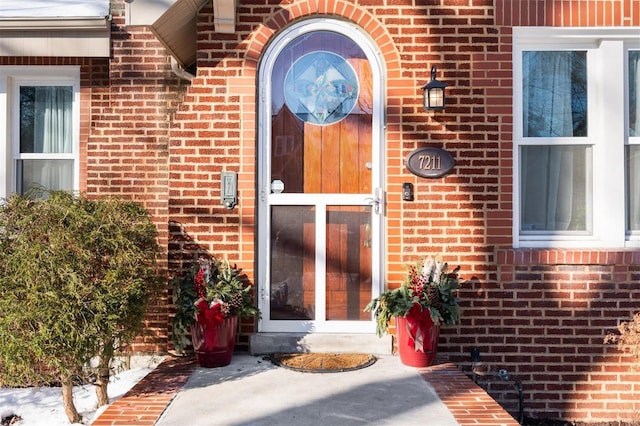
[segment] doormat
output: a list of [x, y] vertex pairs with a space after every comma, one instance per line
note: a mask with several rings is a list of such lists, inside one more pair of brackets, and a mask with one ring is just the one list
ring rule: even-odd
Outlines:
[[270, 356], [271, 361], [276, 365], [284, 367], [295, 371], [315, 373], [326, 373], [351, 371], [367, 367], [373, 364], [377, 360], [374, 356], [369, 354], [347, 353], [291, 353], [287, 354], [274, 354]]

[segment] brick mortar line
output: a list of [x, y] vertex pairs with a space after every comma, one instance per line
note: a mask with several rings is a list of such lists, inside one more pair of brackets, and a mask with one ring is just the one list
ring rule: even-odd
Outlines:
[[477, 385], [452, 363], [443, 363], [419, 370], [420, 376], [432, 386], [442, 401], [461, 426], [472, 425], [479, 426], [483, 425], [490, 426], [519, 426], [518, 422], [483, 389]]
[[165, 360], [157, 367], [143, 378], [126, 393], [111, 405], [96, 419], [92, 422], [92, 426], [111, 426], [136, 424], [153, 426], [169, 405], [177, 393], [183, 388], [196, 365], [195, 360], [190, 358], [182, 358], [170, 357]]

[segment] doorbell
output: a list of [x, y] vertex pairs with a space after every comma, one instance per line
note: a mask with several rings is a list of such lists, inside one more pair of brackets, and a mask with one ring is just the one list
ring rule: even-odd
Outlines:
[[414, 193], [413, 184], [411, 183], [406, 182], [402, 184], [402, 199], [405, 201], [413, 201], [414, 199]]

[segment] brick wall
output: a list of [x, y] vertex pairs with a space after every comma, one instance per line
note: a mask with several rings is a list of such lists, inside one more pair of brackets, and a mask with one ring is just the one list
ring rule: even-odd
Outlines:
[[521, 0], [517, 1], [505, 0], [495, 0], [495, 16], [497, 25], [514, 26], [591, 27], [611, 26], [615, 27], [640, 25], [640, 3], [636, 0]]
[[[537, 417], [577, 419], [588, 421], [638, 421], [638, 374], [630, 369], [630, 361], [613, 347], [603, 345], [603, 336], [623, 320], [628, 320], [639, 307], [639, 251], [523, 250], [511, 250], [512, 182], [512, 128], [510, 119], [511, 93], [511, 26], [640, 26], [640, 1], [555, 1], [533, 0], [516, 2], [495, 0], [495, 17], [500, 47], [478, 78], [493, 78], [494, 83], [487, 100], [487, 110], [503, 118], [499, 129], [500, 174], [498, 208], [486, 211], [487, 241], [495, 250], [491, 262], [497, 269], [488, 275], [486, 282], [472, 280], [469, 291], [461, 293], [469, 297], [461, 328], [447, 342], [453, 345], [448, 351], [460, 354], [452, 357], [463, 361], [473, 346], [479, 348], [482, 355], [481, 371], [507, 369], [512, 377], [522, 381], [525, 394], [525, 414]], [[501, 382], [491, 373], [478, 379], [513, 413], [517, 412], [517, 395], [512, 384]]]
[[[116, 194], [140, 200], [151, 210], [168, 254], [167, 268], [173, 273], [204, 251], [236, 261], [253, 283], [256, 248], [257, 97], [256, 78], [260, 56], [275, 33], [297, 20], [320, 15], [338, 17], [360, 25], [379, 48], [386, 72], [386, 127], [385, 140], [387, 205], [385, 250], [386, 281], [391, 288], [401, 283], [403, 264], [426, 254], [444, 253], [451, 265], [461, 265], [463, 314], [461, 326], [442, 329], [440, 352], [471, 374], [470, 349], [480, 348], [481, 365], [475, 378], [515, 415], [518, 401], [512, 384], [497, 380], [493, 373], [503, 367], [524, 385], [526, 415], [589, 420], [629, 420], [638, 412], [639, 376], [630, 370], [631, 361], [613, 347], [601, 344], [605, 333], [639, 308], [640, 253], [631, 251], [512, 250], [512, 99], [511, 28], [515, 25], [640, 26], [640, 1], [488, 0], [242, 0], [237, 8], [236, 34], [215, 34], [211, 2], [198, 13], [198, 75], [189, 85], [171, 74], [167, 54], [147, 29], [124, 27], [123, 0], [113, 0], [113, 53], [111, 59], [0, 58], [0, 64], [82, 64], [82, 189], [91, 194]], [[453, 174], [434, 180], [416, 178], [405, 169], [404, 159], [413, 150], [428, 144], [449, 150], [457, 161]], [[169, 320], [165, 293], [147, 318], [147, 332], [133, 350], [166, 350]], [[438, 65], [438, 79], [449, 84], [446, 112], [425, 112], [419, 87], [428, 81], [431, 65]], [[226, 211], [219, 202], [220, 172], [239, 172], [239, 207]], [[416, 200], [401, 202], [402, 182], [414, 183]], [[253, 320], [242, 323], [240, 347], [246, 346], [249, 334], [255, 331]]]
[[[89, 195], [104, 196], [114, 195], [138, 201], [148, 209], [158, 227], [161, 250], [166, 255], [168, 243], [168, 157], [169, 131], [171, 119], [177, 108], [185, 86], [170, 70], [169, 59], [163, 47], [146, 27], [125, 27], [124, 3], [115, 0], [111, 5], [112, 23], [112, 56], [99, 68], [93, 67], [89, 72], [86, 90], [90, 99], [90, 110], [86, 121], [89, 125], [82, 166], [84, 189]], [[135, 352], [149, 352], [166, 351], [168, 336], [168, 316], [167, 291], [163, 290], [145, 315], [143, 335], [129, 348]], [[166, 271], [167, 262], [164, 256], [159, 259], [159, 267]]]
[[517, 395], [512, 383], [501, 382], [495, 375], [500, 368], [506, 369], [511, 377], [521, 381], [525, 392], [525, 413], [540, 417], [565, 418], [598, 421], [612, 420], [637, 421], [637, 398], [639, 374], [630, 369], [630, 360], [612, 346], [603, 344], [603, 335], [620, 321], [627, 320], [640, 304], [638, 285], [640, 278], [640, 253], [629, 251], [583, 251], [498, 249], [496, 253], [497, 281], [468, 282], [462, 325], [455, 335], [450, 336], [444, 349], [470, 373], [469, 352], [474, 347], [480, 350], [481, 362], [477, 370], [478, 382], [513, 413], [518, 413]]
[[[169, 59], [163, 47], [146, 28], [124, 27], [118, 25], [119, 32], [114, 35], [114, 53], [110, 72], [111, 80], [109, 99], [113, 113], [120, 118], [116, 123], [112, 121], [104, 128], [110, 147], [105, 149], [99, 142], [95, 149], [102, 154], [108, 151], [109, 160], [106, 167], [98, 160], [95, 165], [101, 169], [96, 178], [101, 182], [105, 178], [116, 186], [118, 181], [122, 181], [123, 195], [130, 191], [132, 197], [143, 202], [152, 213], [158, 224], [161, 245], [167, 254], [169, 243], [169, 202], [170, 198], [169, 185], [169, 134], [173, 118], [179, 107], [188, 84], [176, 77], [170, 70]], [[170, 327], [166, 325], [172, 319], [168, 312], [167, 299], [171, 295], [164, 291], [155, 307], [147, 317], [146, 335], [142, 337], [145, 344], [139, 349], [166, 350]], [[163, 258], [161, 266], [168, 267], [167, 258]], [[124, 16], [120, 13], [119, 18], [121, 23]]]
[[[386, 67], [387, 104], [386, 157], [387, 190], [386, 281], [391, 288], [400, 284], [403, 264], [426, 254], [443, 252], [451, 264], [460, 265], [466, 284], [460, 294], [464, 308], [462, 324], [442, 331], [441, 351], [471, 374], [470, 349], [480, 348], [483, 373], [477, 380], [513, 412], [517, 413], [517, 397], [512, 384], [497, 381], [493, 373], [503, 367], [524, 385], [526, 415], [591, 420], [628, 420], [637, 410], [638, 377], [629, 371], [629, 359], [601, 342], [605, 332], [637, 309], [638, 253], [617, 251], [542, 251], [512, 250], [512, 115], [511, 27], [515, 25], [578, 25], [619, 26], [640, 25], [640, 1], [447, 0], [397, 1], [242, 1], [238, 8], [236, 35], [215, 34], [210, 3], [200, 12], [198, 72], [172, 122], [169, 157], [171, 265], [176, 267], [202, 249], [237, 261], [253, 281], [255, 242], [256, 109], [256, 74], [261, 55], [272, 36], [292, 22], [319, 15], [340, 17], [361, 25], [379, 47]], [[450, 150], [457, 162], [454, 173], [438, 180], [419, 179], [407, 172], [403, 159], [413, 150], [426, 144]], [[430, 65], [438, 65], [439, 79], [450, 84], [446, 112], [424, 112], [419, 87], [428, 81]], [[219, 174], [226, 169], [239, 172], [240, 206], [231, 212], [219, 205]], [[415, 184], [416, 201], [401, 202], [401, 183]], [[251, 322], [243, 324], [242, 335], [255, 331]]]

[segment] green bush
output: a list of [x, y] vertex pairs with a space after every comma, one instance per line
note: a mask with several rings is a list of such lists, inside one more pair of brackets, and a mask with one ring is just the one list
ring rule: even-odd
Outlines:
[[[14, 195], [0, 204], [0, 385], [9, 386], [37, 385], [56, 382], [62, 385], [65, 408], [70, 421], [75, 423], [81, 419], [74, 407], [71, 391], [73, 384], [79, 380], [95, 380], [99, 406], [109, 403], [106, 388], [110, 374], [109, 366], [115, 353], [139, 334], [148, 300], [162, 281], [155, 262], [158, 254], [157, 230], [144, 209], [133, 202], [115, 199], [93, 199], [64, 192], [39, 191], [25, 196]], [[91, 370], [86, 367], [91, 358], [98, 358], [98, 368]]]

